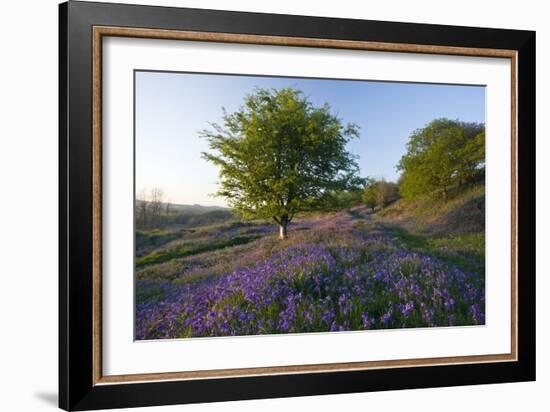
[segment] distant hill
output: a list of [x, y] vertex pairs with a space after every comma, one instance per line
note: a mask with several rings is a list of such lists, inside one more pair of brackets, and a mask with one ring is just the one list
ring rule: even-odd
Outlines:
[[231, 209], [226, 207], [216, 206], [207, 206], [196, 204], [191, 205], [185, 204], [176, 204], [170, 203], [169, 206], [170, 209], [175, 212], [189, 214], [201, 214], [210, 212], [215, 211], [225, 211], [230, 212]]
[[194, 227], [207, 225], [221, 222], [233, 219], [234, 215], [231, 209], [229, 208], [217, 206], [205, 206], [197, 204], [191, 205], [173, 204], [169, 204], [170, 216], [169, 221], [187, 227]]

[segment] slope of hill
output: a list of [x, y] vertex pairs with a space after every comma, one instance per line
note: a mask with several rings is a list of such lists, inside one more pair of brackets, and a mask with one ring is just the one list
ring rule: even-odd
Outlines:
[[460, 233], [484, 231], [485, 223], [485, 184], [478, 184], [465, 189], [451, 191], [449, 200], [425, 198], [412, 200], [401, 199], [380, 212], [379, 216], [399, 223], [411, 229], [429, 233], [447, 232], [451, 231]]
[[428, 253], [443, 259], [464, 269], [483, 274], [485, 269], [485, 184], [477, 184], [465, 189], [455, 190], [448, 201], [426, 198], [412, 201], [401, 199], [378, 213], [377, 217], [379, 222], [394, 231], [395, 235], [408, 248], [417, 252]]
[[289, 227], [289, 238], [283, 241], [278, 239], [275, 225], [264, 222], [239, 222], [235, 220], [171, 232], [174, 237], [164, 244], [138, 251], [136, 274], [136, 339], [287, 333], [483, 324], [485, 309], [484, 297], [485, 279], [483, 210], [484, 188], [479, 186], [457, 193], [447, 203], [428, 200], [413, 202], [400, 201], [374, 215], [364, 206], [327, 213], [303, 216]]

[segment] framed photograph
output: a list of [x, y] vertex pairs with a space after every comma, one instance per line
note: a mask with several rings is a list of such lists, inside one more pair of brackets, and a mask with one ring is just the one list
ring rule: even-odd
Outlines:
[[82, 2], [60, 4], [60, 251], [59, 260], [60, 332], [59, 403], [64, 410], [81, 410], [535, 380], [535, 32], [524, 31]]

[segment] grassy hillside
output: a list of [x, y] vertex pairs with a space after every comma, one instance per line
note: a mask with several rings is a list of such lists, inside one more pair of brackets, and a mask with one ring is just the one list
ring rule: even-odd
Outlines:
[[408, 248], [417, 252], [430, 254], [468, 271], [473, 271], [483, 275], [485, 268], [485, 184], [478, 184], [464, 189], [452, 191], [449, 200], [433, 199], [428, 198], [412, 200], [401, 199], [377, 214], [379, 222], [392, 230], [397, 238]]
[[278, 239], [276, 226], [267, 222], [241, 222], [235, 219], [188, 228], [176, 225], [161, 230], [142, 232], [137, 244], [136, 277], [136, 339], [287, 333], [480, 324], [484, 324], [484, 186], [477, 186], [453, 194], [448, 202], [425, 199], [412, 202], [401, 200], [374, 214], [364, 206], [332, 212], [301, 216], [289, 229], [289, 238], [283, 241]]
[[431, 234], [445, 232], [466, 233], [483, 231], [485, 227], [485, 185], [481, 183], [469, 187], [450, 190], [448, 201], [439, 198], [435, 199], [429, 197], [419, 198], [414, 200], [400, 199], [377, 214], [382, 218], [396, 222], [416, 231]]

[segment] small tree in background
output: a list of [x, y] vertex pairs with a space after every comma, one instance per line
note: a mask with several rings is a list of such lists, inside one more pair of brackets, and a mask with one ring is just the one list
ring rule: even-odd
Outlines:
[[170, 204], [170, 199], [168, 199], [165, 201], [164, 208], [164, 215], [167, 220], [169, 219], [172, 212], [171, 203]]
[[346, 149], [347, 142], [358, 136], [358, 127], [352, 124], [345, 125], [331, 113], [328, 104], [316, 108], [306, 99], [301, 91], [290, 88], [278, 89], [256, 89], [254, 93], [245, 97], [244, 106], [234, 113], [223, 113], [223, 125], [212, 124], [213, 130], [205, 130], [200, 134], [208, 140], [211, 152], [202, 154], [204, 158], [219, 167], [220, 187], [216, 194], [226, 198], [229, 204], [245, 218], [272, 218], [280, 228], [280, 239], [288, 237], [288, 226], [298, 212], [325, 209], [329, 194], [356, 188], [362, 183], [357, 176], [359, 169], [355, 159]]
[[385, 207], [399, 198], [399, 192], [397, 184], [393, 182], [389, 182], [383, 179], [376, 183], [376, 204], [380, 207]]
[[146, 228], [149, 223], [149, 219], [148, 212], [149, 212], [148, 195], [146, 189], [142, 189], [136, 196], [136, 226], [139, 228]]
[[154, 188], [149, 191], [142, 189], [136, 196], [136, 226], [141, 229], [154, 228], [159, 227], [163, 222], [163, 211], [168, 210], [168, 206], [165, 207], [163, 203], [163, 197], [164, 195], [162, 189], [158, 188]]
[[164, 194], [162, 189], [156, 187], [151, 189], [150, 196], [150, 206], [149, 204], [151, 226], [156, 227], [160, 226], [162, 217], [163, 209], [163, 200]]
[[363, 193], [363, 201], [366, 206], [373, 212], [377, 204], [378, 191], [377, 182], [371, 178], [367, 178], [367, 179]]
[[397, 184], [393, 182], [389, 182], [383, 179], [381, 180], [376, 180], [372, 178], [368, 178], [363, 193], [363, 202], [373, 213], [376, 206], [381, 208], [385, 207], [399, 198], [399, 193]]
[[363, 189], [359, 186], [358, 188], [350, 190], [331, 193], [327, 193], [327, 198], [325, 210], [333, 210], [350, 209], [354, 207], [362, 204]]

